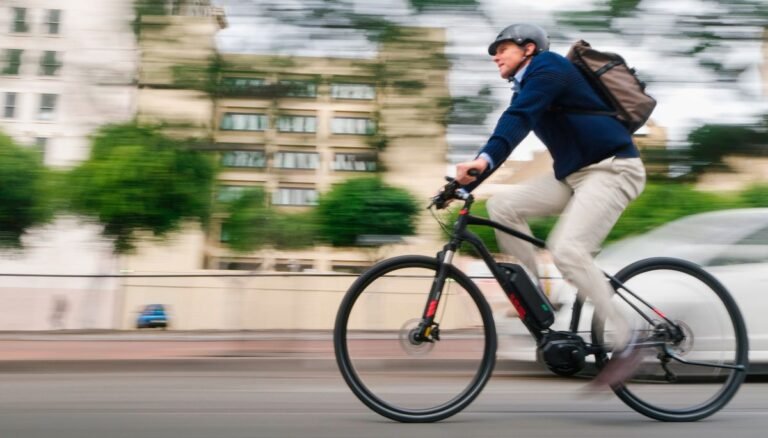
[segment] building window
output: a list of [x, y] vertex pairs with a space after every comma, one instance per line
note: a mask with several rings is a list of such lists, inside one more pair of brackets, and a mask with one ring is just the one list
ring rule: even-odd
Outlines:
[[223, 185], [218, 187], [216, 199], [220, 202], [231, 202], [236, 200], [240, 198], [250, 187], [246, 186], [241, 186]]
[[13, 15], [12, 32], [17, 33], [21, 33], [28, 32], [29, 28], [26, 20], [26, 16], [27, 8], [13, 8]]
[[262, 168], [266, 166], [266, 156], [264, 151], [250, 150], [234, 150], [230, 151], [225, 151], [222, 153], [221, 162], [222, 166], [227, 167], [254, 168]]
[[277, 128], [279, 132], [316, 133], [316, 118], [313, 116], [282, 116], [278, 118]]
[[15, 118], [16, 105], [17, 99], [17, 93], [13, 92], [5, 92], [4, 102], [3, 117], [8, 119]]
[[363, 118], [335, 117], [332, 121], [332, 133], [337, 134], [345, 134], [368, 135], [375, 133], [375, 124], [371, 119]]
[[225, 113], [222, 118], [220, 126], [220, 129], [225, 130], [250, 131], [263, 131], [267, 129], [268, 119], [266, 115], [261, 114]]
[[358, 275], [370, 268], [370, 265], [360, 265], [352, 263], [334, 263], [332, 266], [332, 271], [337, 272], [353, 274]]
[[314, 266], [311, 260], [283, 259], [279, 259], [281, 260], [277, 260], [274, 266], [274, 270], [278, 272], [303, 272], [314, 271]]
[[331, 84], [331, 97], [337, 99], [352, 99], [371, 100], [375, 98], [375, 90], [373, 85], [367, 84], [352, 84], [348, 83], [346, 84]]
[[44, 162], [49, 141], [49, 139], [45, 137], [35, 137], [34, 149], [38, 152], [42, 162]]
[[61, 10], [56, 9], [47, 10], [46, 18], [46, 22], [47, 32], [50, 35], [55, 35], [59, 34], [60, 30], [61, 14]]
[[285, 96], [294, 97], [316, 97], [317, 89], [316, 83], [311, 81], [291, 80], [280, 80], [279, 85], [285, 88]]
[[375, 172], [377, 168], [377, 163], [376, 156], [371, 154], [361, 154], [337, 153], [334, 158], [333, 165], [333, 169], [339, 171], [354, 171]]
[[308, 206], [317, 205], [318, 194], [316, 190], [312, 189], [286, 188], [280, 188], [272, 194], [272, 203], [275, 205], [304, 206]]
[[41, 58], [40, 67], [40, 75], [45, 76], [52, 76], [56, 75], [57, 71], [61, 66], [61, 62], [57, 58], [58, 52], [52, 51], [44, 51]]
[[41, 94], [40, 105], [38, 115], [38, 120], [52, 120], [54, 117], [58, 95], [54, 94]]
[[274, 159], [274, 167], [286, 169], [315, 169], [318, 167], [319, 157], [318, 153], [296, 152], [276, 152]]
[[255, 90], [262, 88], [266, 85], [266, 80], [258, 78], [228, 77], [222, 78], [222, 91], [226, 94], [233, 94], [253, 92]]
[[[259, 261], [238, 261], [218, 260], [218, 269], [227, 270], [239, 270], [252, 271], [261, 270], [263, 263]], [[226, 242], [225, 237], [228, 239], [228, 236], [224, 236], [224, 232], [222, 229], [222, 242]]]
[[2, 74], [7, 75], [18, 75], [19, 73], [21, 62], [23, 50], [19, 49], [6, 49], [4, 59], [2, 70]]

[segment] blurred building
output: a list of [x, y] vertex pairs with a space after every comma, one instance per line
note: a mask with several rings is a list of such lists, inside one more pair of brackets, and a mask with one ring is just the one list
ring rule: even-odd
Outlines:
[[[217, 196], [228, 200], [252, 186], [263, 187], [272, 205], [287, 211], [299, 211], [315, 207], [321, 193], [347, 178], [380, 173], [388, 183], [408, 190], [425, 203], [443, 181], [447, 148], [444, 123], [448, 67], [443, 55], [445, 36], [440, 28], [402, 28], [397, 39], [382, 44], [375, 60], [217, 53], [213, 35], [227, 23], [218, 8], [197, 9], [193, 15], [182, 8], [159, 16], [143, 16], [139, 27], [141, 55], [138, 114], [143, 121], [161, 121], [169, 125], [170, 134], [209, 138], [213, 152], [218, 154], [222, 168]], [[215, 220], [206, 239], [200, 239], [201, 232], [188, 232], [184, 246], [200, 254], [198, 265], [177, 268], [197, 268], [302, 271], [354, 270], [372, 264], [377, 249], [320, 248], [298, 251], [259, 250], [249, 254], [234, 253], [227, 248]], [[425, 215], [419, 226], [419, 236], [409, 242], [431, 242], [438, 233], [434, 220]], [[146, 248], [144, 256], [128, 260], [131, 269], [147, 269], [160, 253]], [[378, 236], [379, 244], [398, 236]]]
[[70, 166], [86, 158], [89, 150], [88, 136], [97, 128], [107, 123], [130, 120], [135, 112], [135, 39], [129, 17], [133, 17], [133, 0], [90, 1], [86, 0], [4, 0], [0, 5], [0, 98], [4, 107], [0, 116], [0, 128], [20, 143], [40, 149], [46, 164], [57, 166]]
[[651, 177], [655, 175], [664, 176], [668, 176], [670, 169], [670, 162], [667, 147], [668, 137], [666, 128], [657, 124], [656, 120], [650, 119], [646, 124], [635, 132], [633, 136], [635, 143], [639, 149], [645, 165], [647, 175]]
[[768, 96], [768, 27], [764, 30], [763, 37], [762, 51], [763, 55], [762, 69], [762, 74], [763, 94]]
[[185, 137], [208, 137], [214, 125], [214, 101], [210, 93], [210, 68], [217, 55], [214, 38], [215, 32], [227, 26], [222, 9], [210, 6], [209, 0], [167, 0], [163, 9], [164, 15], [142, 14], [137, 30], [139, 35], [138, 98], [137, 114], [141, 122], [162, 122], [169, 125], [169, 133]]

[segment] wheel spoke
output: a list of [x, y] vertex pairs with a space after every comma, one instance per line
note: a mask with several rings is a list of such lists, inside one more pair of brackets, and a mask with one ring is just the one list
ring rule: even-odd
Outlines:
[[425, 329], [421, 316], [429, 299], [429, 293], [437, 271], [436, 259], [417, 256], [405, 256], [383, 262], [366, 273], [351, 286], [340, 307], [334, 334], [334, 344], [340, 369], [351, 389], [365, 404], [380, 414], [399, 421], [435, 421], [457, 413], [475, 398], [490, 376], [495, 360], [496, 337], [490, 309], [474, 283], [451, 266], [439, 302], [433, 310], [431, 301], [427, 307], [435, 320]]
[[[631, 292], [625, 294], [617, 293], [615, 300], [617, 306], [633, 325], [646, 332], [633, 347], [657, 353], [643, 356], [632, 378], [613, 388], [617, 395], [632, 408], [649, 417], [667, 421], [691, 421], [707, 417], [722, 408], [733, 396], [744, 379], [747, 368], [747, 338], [743, 319], [735, 303], [726, 290], [716, 279], [694, 264], [677, 259], [657, 258], [640, 261], [625, 268], [611, 279], [615, 288]], [[592, 340], [595, 345], [602, 345], [605, 351], [610, 352], [613, 335], [612, 321], [600, 321], [594, 317]], [[609, 359], [610, 353], [596, 355], [596, 363], [600, 369]], [[645, 313], [640, 309], [651, 309], [653, 313]]]

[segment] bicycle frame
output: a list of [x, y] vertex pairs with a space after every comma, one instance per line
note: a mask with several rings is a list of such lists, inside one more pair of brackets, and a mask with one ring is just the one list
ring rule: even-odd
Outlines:
[[[437, 256], [440, 263], [437, 275], [432, 286], [422, 320], [422, 324], [416, 331], [415, 336], [422, 341], [427, 341], [434, 322], [434, 317], [445, 282], [448, 266], [452, 264], [454, 255], [463, 242], [469, 243], [480, 256], [500, 286], [505, 284], [504, 273], [488, 249], [479, 237], [466, 228], [471, 225], [489, 226], [519, 239], [524, 240], [540, 248], [546, 248], [546, 241], [528, 235], [486, 218], [470, 215], [470, 209], [475, 199], [469, 194], [465, 194], [463, 207], [460, 211], [449, 241]], [[617, 279], [604, 271], [618, 295], [646, 320], [654, 326], [654, 321], [645, 312], [623, 295], [621, 291], [625, 291], [653, 312], [681, 336], [682, 331], [678, 324], [670, 320], [660, 311], [633, 292]], [[581, 311], [586, 297], [580, 290], [573, 305], [568, 330], [572, 333], [578, 333]], [[523, 323], [538, 344], [550, 330], [540, 326], [531, 319], [520, 318]], [[520, 299], [519, 292], [512, 290], [506, 291], [513, 305], [520, 314]], [[587, 351], [592, 354], [605, 352], [601, 347], [590, 346]], [[653, 346], [663, 346], [663, 343], [654, 343]], [[644, 342], [645, 347], [652, 345]]]
[[[461, 209], [449, 242], [438, 255], [440, 262], [438, 273], [432, 286], [422, 320], [424, 325], [418, 331], [422, 340], [428, 339], [447, 274], [448, 266], [452, 264], [453, 256], [464, 241], [469, 243], [477, 252], [483, 260], [496, 280], [501, 285], [505, 284], [504, 273], [487, 248], [478, 236], [467, 229], [469, 225], [489, 226], [529, 242], [541, 248], [545, 248], [546, 244], [543, 240], [524, 234], [489, 219], [470, 215], [469, 211], [474, 200], [470, 194]], [[533, 337], [538, 341], [543, 337], [546, 329], [537, 325], [534, 321], [521, 318], [524, 324]], [[519, 313], [524, 314], [521, 310], [520, 298], [516, 291], [509, 291], [509, 298]]]

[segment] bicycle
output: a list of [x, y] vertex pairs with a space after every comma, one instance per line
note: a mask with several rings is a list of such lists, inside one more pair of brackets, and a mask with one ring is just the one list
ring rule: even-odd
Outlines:
[[[401, 422], [435, 422], [459, 413], [478, 396], [492, 374], [496, 359], [497, 337], [491, 306], [474, 281], [452, 263], [455, 255], [464, 241], [477, 252], [519, 315], [520, 321], [536, 342], [537, 359], [559, 376], [588, 376], [611, 361], [612, 322], [591, 317], [591, 305], [578, 291], [566, 330], [551, 329], [556, 316], [552, 306], [520, 265], [497, 262], [478, 236], [467, 230], [469, 225], [489, 226], [545, 249], [545, 242], [490, 220], [469, 214], [475, 198], [449, 177], [448, 182], [427, 208], [441, 209], [454, 200], [464, 201], [446, 246], [434, 257], [415, 255], [398, 256], [377, 263], [361, 275], [348, 289], [338, 310], [334, 330], [334, 347], [337, 364], [349, 388], [365, 405], [382, 416]], [[624, 313], [636, 326], [634, 347], [643, 350], [643, 359], [636, 373], [628, 380], [611, 388], [624, 403], [643, 415], [662, 421], [694, 421], [710, 416], [727, 404], [744, 381], [748, 366], [748, 341], [744, 321], [734, 300], [722, 284], [696, 264], [674, 258], [651, 258], [634, 262], [614, 275], [605, 274]], [[681, 397], [692, 396], [696, 399], [682, 402]]]

